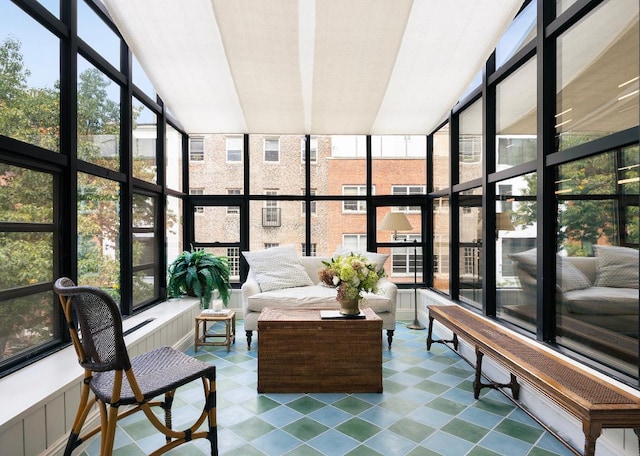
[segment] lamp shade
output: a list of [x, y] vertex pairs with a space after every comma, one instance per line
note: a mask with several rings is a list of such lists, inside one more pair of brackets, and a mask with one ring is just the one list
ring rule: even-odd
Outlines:
[[397, 232], [398, 231], [408, 231], [412, 230], [412, 226], [404, 213], [400, 212], [388, 212], [385, 216], [379, 228], [380, 230]]
[[512, 222], [508, 213], [496, 213], [496, 230], [512, 231], [516, 230]]

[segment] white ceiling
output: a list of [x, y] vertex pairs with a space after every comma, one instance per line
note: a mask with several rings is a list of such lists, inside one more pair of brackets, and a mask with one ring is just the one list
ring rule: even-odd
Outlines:
[[111, 16], [168, 108], [188, 133], [325, 134], [427, 134], [443, 120], [476, 75], [517, 12], [524, 0], [343, 0], [103, 0]]

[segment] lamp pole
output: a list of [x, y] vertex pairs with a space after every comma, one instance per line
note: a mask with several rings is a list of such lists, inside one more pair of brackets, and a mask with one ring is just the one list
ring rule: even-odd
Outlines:
[[418, 319], [417, 312], [417, 307], [418, 303], [417, 298], [417, 239], [413, 239], [414, 249], [414, 320], [411, 324], [407, 324], [408, 329], [420, 330], [424, 330], [425, 326], [422, 325]]

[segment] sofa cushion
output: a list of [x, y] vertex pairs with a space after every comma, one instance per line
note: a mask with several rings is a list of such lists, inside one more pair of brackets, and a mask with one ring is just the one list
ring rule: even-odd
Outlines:
[[594, 249], [597, 260], [596, 267], [596, 279], [594, 285], [601, 287], [632, 288], [639, 289], [639, 255], [638, 250], [626, 247], [610, 246], [603, 246], [595, 245]]
[[[564, 292], [589, 288], [592, 284], [586, 276], [566, 258], [556, 255], [556, 271], [558, 286]], [[536, 266], [537, 260], [536, 253], [536, 249], [531, 249], [526, 251], [509, 255], [512, 260], [517, 262], [518, 266], [530, 275], [536, 278]]]
[[293, 245], [285, 245], [257, 251], [247, 252], [242, 252], [250, 267], [255, 278], [263, 292], [274, 290], [298, 287], [303, 287], [313, 285], [313, 282], [305, 270], [300, 261], [297, 253]]
[[[249, 311], [259, 312], [266, 307], [275, 307], [279, 308], [288, 307], [323, 307], [338, 308], [339, 304], [336, 299], [337, 292], [335, 288], [317, 285], [308, 286], [267, 291], [253, 295], [247, 298]], [[371, 293], [366, 293], [362, 307], [369, 307], [377, 313], [390, 311], [390, 306], [391, 300], [383, 296]]]
[[578, 314], [599, 315], [638, 315], [638, 289], [609, 287], [599, 287], [595, 286], [587, 289], [575, 290], [565, 293], [565, 304], [569, 312]]

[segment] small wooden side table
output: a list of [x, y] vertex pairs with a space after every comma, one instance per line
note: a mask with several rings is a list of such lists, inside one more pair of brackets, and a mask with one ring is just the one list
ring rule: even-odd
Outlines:
[[[203, 312], [195, 318], [195, 336], [194, 351], [197, 352], [199, 346], [226, 346], [228, 351], [230, 351], [230, 345], [235, 342], [236, 333], [235, 324], [235, 311], [232, 310], [225, 314], [216, 314]], [[225, 333], [212, 333], [207, 331], [207, 322], [225, 322]], [[210, 338], [215, 339], [224, 339], [220, 341], [206, 341]], [[200, 330], [202, 327], [202, 333]]]

